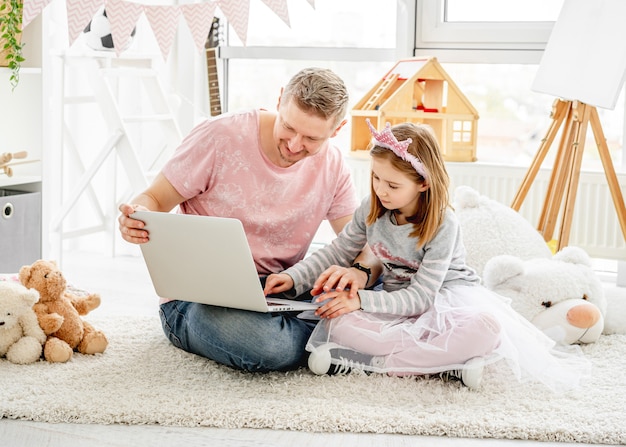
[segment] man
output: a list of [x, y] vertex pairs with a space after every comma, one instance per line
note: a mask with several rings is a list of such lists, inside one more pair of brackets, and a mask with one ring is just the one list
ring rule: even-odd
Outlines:
[[[276, 112], [252, 110], [223, 115], [201, 123], [191, 131], [151, 185], [128, 204], [120, 204], [120, 233], [127, 242], [146, 243], [149, 236], [142, 222], [129, 217], [137, 209], [167, 212], [178, 206], [181, 213], [231, 217], [241, 220], [247, 234], [258, 272], [261, 277], [284, 270], [304, 257], [320, 223], [327, 218], [337, 234], [351, 218], [357, 202], [349, 171], [338, 148], [330, 145], [329, 139], [335, 136], [346, 123], [348, 96], [344, 82], [330, 70], [309, 67], [297, 73], [281, 91]], [[294, 369], [306, 364], [307, 356], [304, 347], [317, 322], [300, 319], [293, 313], [260, 313], [174, 300], [161, 300], [160, 314], [165, 334], [177, 347], [239, 369], [262, 372]], [[363, 267], [349, 269], [349, 276], [338, 279], [347, 270], [336, 266], [321, 278], [317, 291], [323, 286], [341, 288], [350, 284], [356, 295], [356, 287], [365, 287], [371, 278]], [[368, 249], [357, 258], [360, 265], [371, 266], [375, 258]]]

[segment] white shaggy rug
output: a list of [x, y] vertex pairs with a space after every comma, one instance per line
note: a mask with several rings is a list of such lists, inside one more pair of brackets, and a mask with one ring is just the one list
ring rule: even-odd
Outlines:
[[455, 382], [445, 383], [435, 379], [399, 379], [379, 375], [315, 376], [306, 370], [286, 373], [254, 374], [238, 372], [174, 348], [163, 336], [157, 317], [88, 318], [108, 335], [110, 344], [106, 352], [95, 357], [76, 354], [68, 364], [50, 364], [42, 361], [31, 365], [15, 365], [0, 359], [0, 413], [2, 417], [55, 423], [146, 424], [232, 428], [263, 428], [325, 432], [360, 432], [483, 438], [518, 439], [606, 444], [626, 444], [626, 335], [601, 336], [601, 341], [583, 348], [593, 363], [593, 377], [583, 388], [566, 395], [555, 395], [538, 385], [513, 383], [497, 365], [488, 368], [481, 391], [471, 391]]

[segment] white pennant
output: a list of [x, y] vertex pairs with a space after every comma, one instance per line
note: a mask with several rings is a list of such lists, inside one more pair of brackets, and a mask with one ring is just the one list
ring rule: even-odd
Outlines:
[[39, 15], [51, 0], [23, 0], [22, 19], [22, 30], [35, 18]]
[[288, 10], [287, 0], [262, 0], [266, 5], [283, 20], [288, 27], [290, 27], [290, 22]]

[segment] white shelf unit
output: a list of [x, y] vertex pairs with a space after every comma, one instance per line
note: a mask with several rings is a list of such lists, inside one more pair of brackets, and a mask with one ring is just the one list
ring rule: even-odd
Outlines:
[[[182, 137], [167, 97], [159, 82], [155, 56], [119, 55], [109, 52], [80, 52], [71, 50], [53, 56], [52, 71], [53, 82], [51, 124], [52, 137], [45, 168], [50, 180], [46, 186], [45, 206], [50, 209], [49, 233], [51, 255], [59, 261], [64, 250], [82, 246], [77, 238], [94, 235], [104, 236], [103, 244], [115, 254], [117, 206], [146, 188], [152, 176], [180, 142]], [[68, 246], [64, 241], [75, 240], [75, 246]]]
[[[34, 20], [24, 29], [22, 36], [24, 61], [20, 70], [19, 84], [13, 90], [9, 80], [12, 73], [8, 67], [0, 67], [0, 154], [5, 152], [14, 153], [24, 151], [28, 152], [27, 159], [17, 160], [11, 165], [13, 173], [11, 177], [0, 173], [0, 189], [32, 193], [42, 191], [43, 113], [41, 38], [42, 34], [42, 20], [41, 16]], [[0, 236], [6, 242], [20, 246], [27, 241], [16, 241], [15, 238], [39, 238], [39, 247], [43, 246], [44, 232], [37, 229], [38, 234], [6, 234], [8, 226]], [[40, 206], [38, 210], [29, 210], [29, 216], [36, 216], [41, 219], [42, 210]], [[14, 256], [14, 253], [0, 253], [0, 261], [6, 261], [6, 257]], [[42, 257], [42, 252], [40, 248], [35, 255]], [[27, 263], [37, 259], [29, 259]]]

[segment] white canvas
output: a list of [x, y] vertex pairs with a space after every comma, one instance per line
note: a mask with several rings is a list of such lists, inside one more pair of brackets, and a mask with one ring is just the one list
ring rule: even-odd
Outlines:
[[610, 109], [614, 108], [624, 81], [626, 68], [626, 0], [565, 0], [564, 4], [546, 47], [532, 87], [533, 91], [550, 94], [565, 100], [577, 100], [590, 105]]

